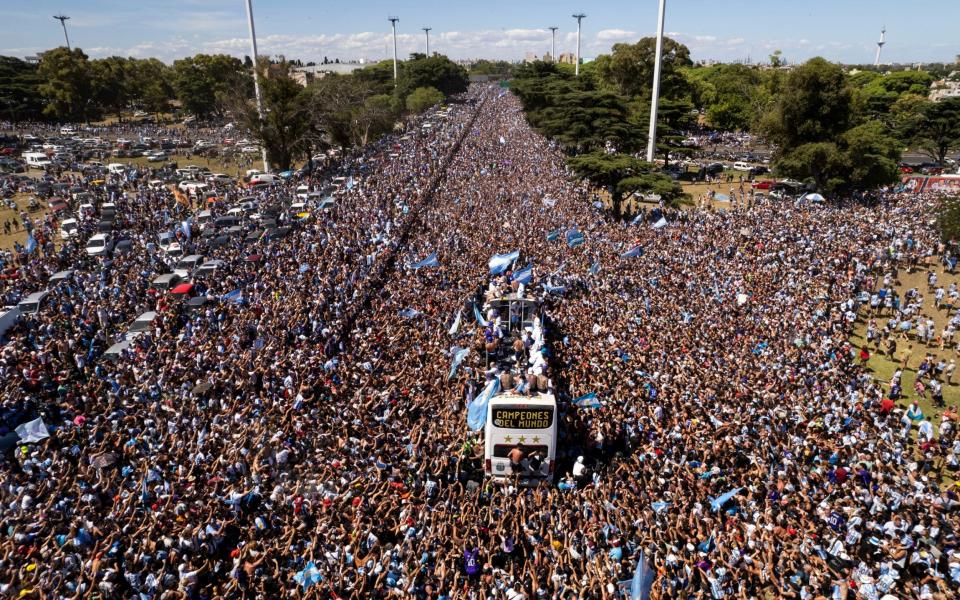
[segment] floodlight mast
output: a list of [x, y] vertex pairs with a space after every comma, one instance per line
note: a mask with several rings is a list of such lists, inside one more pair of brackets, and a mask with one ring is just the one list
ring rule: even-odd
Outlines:
[[653, 162], [655, 156], [657, 120], [659, 97], [664, 30], [665, 8], [665, 4], [666, 0], [660, 0], [659, 6], [658, 23], [655, 51], [655, 60], [649, 129], [648, 136], [648, 143], [646, 156], [647, 162]]
[[68, 51], [71, 50], [70, 42], [65, 24], [65, 21], [70, 19], [70, 17], [62, 14], [52, 16], [56, 20], [60, 21], [62, 26]]
[[426, 56], [429, 57], [430, 55], [430, 43], [429, 32], [430, 32], [432, 28], [428, 27], [424, 27], [421, 29], [425, 32], [426, 36]]
[[393, 43], [393, 67], [395, 86], [397, 81], [398, 73], [397, 43], [396, 28], [396, 24], [399, 19], [396, 17], [392, 16], [387, 18], [391, 23], [392, 27]]
[[575, 72], [575, 76], [579, 76], [580, 57], [581, 39], [581, 20], [587, 16], [582, 13], [575, 14], [571, 16], [577, 20], [577, 36], [576, 53]]
[[556, 63], [557, 62], [555, 42], [555, 35], [558, 27], [552, 26], [548, 28], [551, 32], [551, 58], [552, 62]]
[[[253, 14], [252, 4], [251, 0], [246, 0], [246, 6], [253, 65], [253, 75], [255, 96], [259, 120], [262, 126], [264, 118], [264, 112], [262, 96], [259, 81], [257, 62], [258, 57]], [[270, 169], [267, 154], [267, 150], [265, 144], [261, 144], [261, 149], [264, 171], [268, 173]]]

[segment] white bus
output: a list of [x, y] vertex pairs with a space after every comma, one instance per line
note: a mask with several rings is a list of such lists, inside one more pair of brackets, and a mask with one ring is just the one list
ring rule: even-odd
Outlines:
[[[550, 485], [555, 470], [558, 418], [556, 399], [552, 393], [536, 393], [524, 395], [509, 391], [495, 396], [488, 403], [485, 431], [485, 474], [493, 479], [506, 482], [513, 481], [515, 476], [521, 486]], [[514, 449], [519, 449], [519, 469], [512, 464], [511, 454]]]

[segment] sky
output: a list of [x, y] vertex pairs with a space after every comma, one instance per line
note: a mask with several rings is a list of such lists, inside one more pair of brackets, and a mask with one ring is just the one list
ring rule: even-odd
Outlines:
[[[458, 59], [481, 58], [519, 60], [531, 53], [542, 55], [550, 51], [550, 26], [557, 26], [557, 54], [575, 51], [576, 23], [571, 14], [583, 12], [581, 55], [586, 59], [609, 51], [613, 44], [655, 35], [658, 0], [428, 0], [408, 1], [362, 0], [331, 2], [320, 0], [253, 0], [259, 54], [311, 61], [330, 59], [375, 61], [392, 56], [389, 16], [398, 16], [398, 51], [401, 58], [424, 50], [425, 35], [421, 28], [430, 27], [431, 50]], [[666, 34], [689, 46], [693, 60], [764, 62], [778, 48], [789, 62], [800, 62], [816, 55], [844, 63], [872, 63], [881, 28], [887, 29], [882, 62], [951, 62], [960, 52], [960, 3], [956, 0], [930, 0], [915, 4], [894, 0], [668, 0], [665, 25]], [[241, 57], [250, 53], [244, 0], [33, 0], [29, 2], [0, 1], [4, 6], [0, 23], [0, 54], [24, 57], [63, 44], [63, 31], [52, 15], [65, 14], [71, 43], [94, 58], [109, 56], [156, 57], [167, 62], [198, 53], [225, 53]]]

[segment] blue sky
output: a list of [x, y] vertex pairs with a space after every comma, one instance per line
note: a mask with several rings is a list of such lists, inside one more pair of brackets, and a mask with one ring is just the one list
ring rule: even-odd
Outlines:
[[[398, 15], [398, 43], [401, 56], [424, 49], [424, 26], [431, 26], [431, 49], [458, 58], [522, 59], [529, 51], [540, 55], [550, 50], [548, 26], [557, 25], [557, 53], [573, 51], [575, 44], [575, 11], [588, 14], [583, 22], [582, 53], [587, 58], [607, 51], [614, 42], [630, 42], [655, 33], [657, 0], [508, 0], [421, 0], [414, 2], [367, 0], [332, 2], [321, 0], [253, 0], [260, 53], [309, 60], [328, 58], [377, 60], [387, 56], [390, 37], [387, 15]], [[932, 0], [917, 4], [891, 0], [668, 0], [666, 32], [690, 47], [694, 59], [763, 60], [776, 48], [792, 63], [817, 55], [843, 62], [872, 62], [881, 26], [887, 26], [887, 43], [882, 54], [884, 62], [950, 61], [960, 52], [960, 1]], [[160, 58], [167, 61], [199, 52], [223, 52], [239, 56], [250, 53], [243, 0], [35, 0], [25, 3], [1, 0], [5, 5], [0, 22], [0, 54], [22, 56], [63, 44], [62, 29], [52, 16], [61, 12], [72, 17], [67, 23], [72, 45], [82, 47], [92, 57], [115, 55]]]

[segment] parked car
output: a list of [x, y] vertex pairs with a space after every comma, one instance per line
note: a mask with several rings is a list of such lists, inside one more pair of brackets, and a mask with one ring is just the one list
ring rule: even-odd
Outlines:
[[19, 302], [17, 306], [21, 314], [34, 314], [40, 311], [43, 302], [49, 294], [49, 290], [44, 290], [29, 294]]
[[79, 228], [77, 220], [72, 218], [64, 219], [60, 224], [60, 237], [65, 240], [77, 235]]
[[113, 243], [110, 236], [106, 233], [98, 233], [90, 238], [87, 243], [85, 248], [88, 255], [93, 256], [101, 256], [108, 255], [112, 249]]
[[180, 259], [175, 266], [173, 270], [174, 273], [179, 275], [183, 278], [187, 278], [194, 269], [203, 264], [204, 258], [202, 255], [189, 255]]

